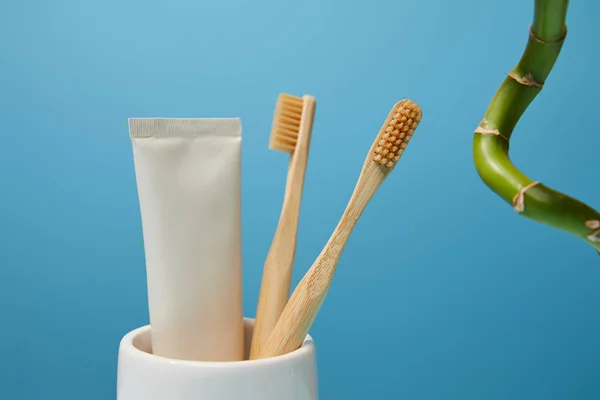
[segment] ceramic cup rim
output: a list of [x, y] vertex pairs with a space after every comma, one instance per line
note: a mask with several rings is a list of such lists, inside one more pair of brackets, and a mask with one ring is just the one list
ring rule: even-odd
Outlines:
[[[315, 344], [311, 335], [308, 333], [301, 347], [293, 351], [283, 355], [268, 358], [251, 360], [231, 361], [202, 361], [182, 360], [151, 354], [137, 347], [134, 343], [135, 340], [143, 335], [150, 335], [151, 327], [149, 324], [137, 328], [127, 333], [121, 340], [119, 348], [121, 355], [130, 358], [135, 358], [160, 365], [169, 365], [173, 367], [180, 367], [204, 369], [216, 369], [220, 368], [235, 369], [250, 369], [258, 367], [285, 363], [308, 357], [314, 357], [315, 351]], [[254, 323], [254, 318], [244, 318], [244, 324], [245, 328], [249, 323], [252, 328]]]

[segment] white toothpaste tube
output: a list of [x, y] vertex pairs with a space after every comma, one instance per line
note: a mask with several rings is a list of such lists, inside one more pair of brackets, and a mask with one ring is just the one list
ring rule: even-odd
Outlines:
[[174, 359], [201, 361], [238, 361], [243, 359], [244, 341], [242, 301], [241, 234], [241, 124], [239, 118], [130, 118], [129, 125], [141, 216], [146, 265], [152, 348], [153, 354]]

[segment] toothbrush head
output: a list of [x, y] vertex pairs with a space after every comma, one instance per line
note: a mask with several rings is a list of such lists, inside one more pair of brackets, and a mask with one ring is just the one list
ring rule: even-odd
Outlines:
[[302, 120], [305, 98], [282, 93], [278, 98], [275, 110], [272, 128], [269, 145], [270, 149], [289, 153], [293, 153], [296, 147], [298, 137]]
[[376, 140], [374, 148], [373, 160], [382, 167], [391, 170], [399, 160], [416, 129], [422, 117], [422, 111], [420, 106], [411, 100], [405, 99], [395, 104], [381, 130]]

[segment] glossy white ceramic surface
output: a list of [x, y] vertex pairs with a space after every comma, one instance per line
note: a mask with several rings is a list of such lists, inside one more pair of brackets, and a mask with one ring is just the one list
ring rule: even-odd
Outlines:
[[[170, 359], [151, 354], [151, 338], [149, 326], [144, 326], [133, 331], [124, 336], [120, 343], [118, 361], [117, 400], [286, 400], [318, 400], [318, 388], [316, 350], [312, 338], [308, 335], [302, 347], [291, 353], [282, 356], [261, 360], [222, 362], [201, 362]], [[254, 320], [244, 319], [246, 356], [249, 348]]]

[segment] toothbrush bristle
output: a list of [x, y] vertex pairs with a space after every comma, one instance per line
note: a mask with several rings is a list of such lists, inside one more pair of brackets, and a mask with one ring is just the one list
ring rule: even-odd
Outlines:
[[397, 163], [420, 122], [422, 115], [422, 111], [419, 105], [410, 100], [406, 99], [397, 103], [392, 110], [383, 128], [379, 135], [375, 146], [373, 160], [381, 166], [387, 168], [391, 168]]
[[282, 93], [278, 98], [275, 110], [269, 145], [270, 149], [291, 153], [294, 152], [299, 132], [304, 100], [303, 98], [284, 93]]

